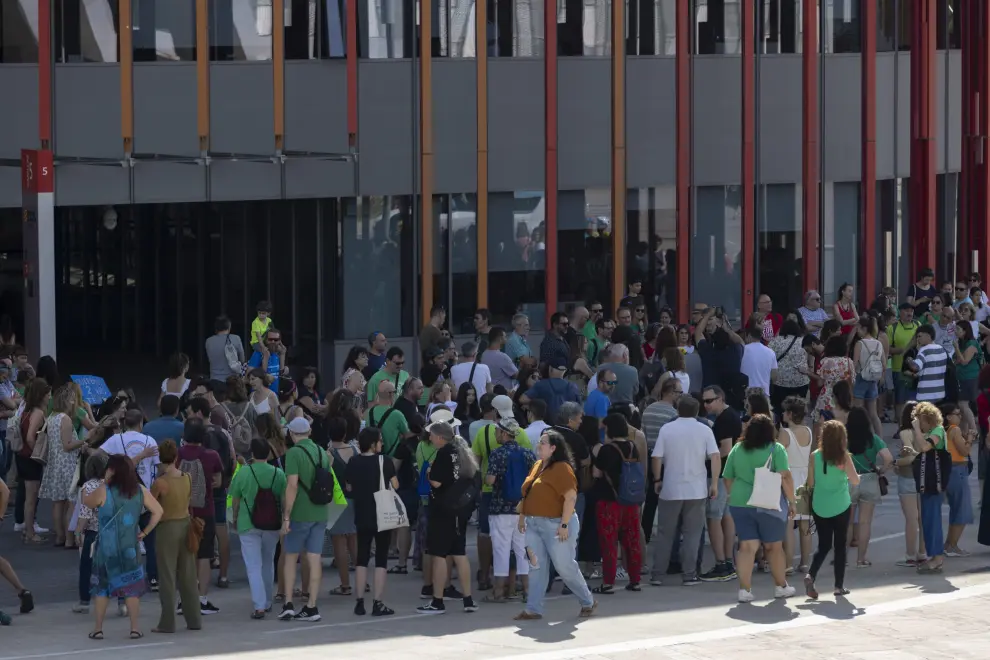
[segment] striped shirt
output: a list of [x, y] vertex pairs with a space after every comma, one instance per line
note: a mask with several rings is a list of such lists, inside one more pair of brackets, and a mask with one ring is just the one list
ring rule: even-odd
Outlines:
[[658, 438], [661, 427], [665, 424], [677, 418], [677, 411], [672, 405], [662, 401], [657, 401], [646, 407], [642, 415], [642, 429], [647, 440], [648, 447], [651, 453], [654, 446]]
[[918, 370], [917, 393], [916, 397], [918, 401], [936, 401], [946, 398], [945, 381], [948, 362], [948, 356], [945, 350], [938, 343], [931, 343], [918, 349], [918, 353], [914, 363]]

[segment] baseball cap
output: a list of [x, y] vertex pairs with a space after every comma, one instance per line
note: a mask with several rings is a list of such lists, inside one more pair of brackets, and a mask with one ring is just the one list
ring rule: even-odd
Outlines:
[[556, 356], [549, 358], [548, 363], [549, 367], [554, 369], [561, 370], [566, 370], [567, 366], [566, 360], [561, 356]]
[[517, 435], [520, 429], [519, 425], [513, 417], [504, 417], [499, 420], [496, 425], [501, 430], [513, 436], [513, 437]]
[[497, 395], [492, 400], [492, 406], [501, 418], [514, 418], [512, 399], [506, 395]]
[[444, 438], [449, 441], [453, 440], [455, 436], [454, 428], [450, 423], [443, 421], [438, 421], [430, 423], [426, 428], [426, 431]]
[[447, 424], [453, 428], [457, 427], [461, 424], [460, 420], [455, 418], [453, 413], [449, 408], [443, 407], [434, 411], [429, 418], [431, 423], [442, 422]]
[[288, 423], [287, 428], [291, 433], [300, 434], [308, 434], [311, 430], [311, 426], [308, 420], [305, 417], [301, 416], [295, 418]]

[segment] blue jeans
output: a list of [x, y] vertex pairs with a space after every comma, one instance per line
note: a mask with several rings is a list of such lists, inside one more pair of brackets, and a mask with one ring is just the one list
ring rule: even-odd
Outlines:
[[[574, 511], [579, 521], [583, 521], [586, 504], [586, 498], [584, 493], [578, 493]], [[559, 574], [553, 565], [551, 565], [548, 585], [553, 582]], [[575, 557], [577, 557], [577, 538], [575, 541]]]
[[591, 607], [594, 602], [586, 582], [581, 573], [575, 557], [578, 536], [580, 531], [580, 524], [575, 513], [568, 523], [568, 539], [562, 542], [556, 537], [561, 518], [526, 517], [526, 546], [534, 552], [539, 566], [530, 568], [529, 578], [530, 582], [526, 607], [527, 612], [543, 615], [545, 594], [549, 582], [551, 562], [561, 577], [564, 583], [578, 599], [582, 607]]
[[96, 531], [87, 530], [84, 534], [84, 539], [81, 551], [79, 566], [79, 599], [80, 603], [89, 603], [90, 599], [92, 566], [92, 550], [98, 534]]
[[921, 519], [924, 542], [929, 558], [944, 555], [944, 540], [941, 516], [941, 510], [943, 499], [943, 493], [935, 494], [921, 494]]
[[253, 606], [256, 611], [266, 610], [273, 603], [273, 590], [275, 570], [274, 562], [275, 550], [279, 540], [279, 532], [253, 529], [240, 535], [241, 554], [245, 565], [250, 588]]

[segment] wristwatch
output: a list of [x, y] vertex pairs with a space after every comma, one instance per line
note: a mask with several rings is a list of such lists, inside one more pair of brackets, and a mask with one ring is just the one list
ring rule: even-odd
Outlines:
[[568, 526], [568, 524], [566, 523], [562, 523], [561, 522], [560, 527], [566, 529]]

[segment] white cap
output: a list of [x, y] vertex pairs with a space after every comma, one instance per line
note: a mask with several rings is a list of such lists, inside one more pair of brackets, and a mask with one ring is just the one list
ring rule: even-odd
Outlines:
[[451, 427], [456, 428], [461, 424], [461, 420], [455, 418], [453, 412], [445, 406], [437, 409], [430, 416], [430, 423], [441, 422], [448, 423]]
[[307, 434], [311, 432], [311, 426], [308, 420], [303, 415], [295, 418], [288, 423], [287, 428], [291, 433], [302, 435]]
[[499, 416], [503, 418], [514, 417], [513, 406], [512, 399], [506, 395], [497, 395], [492, 400], [492, 406], [497, 412]]

